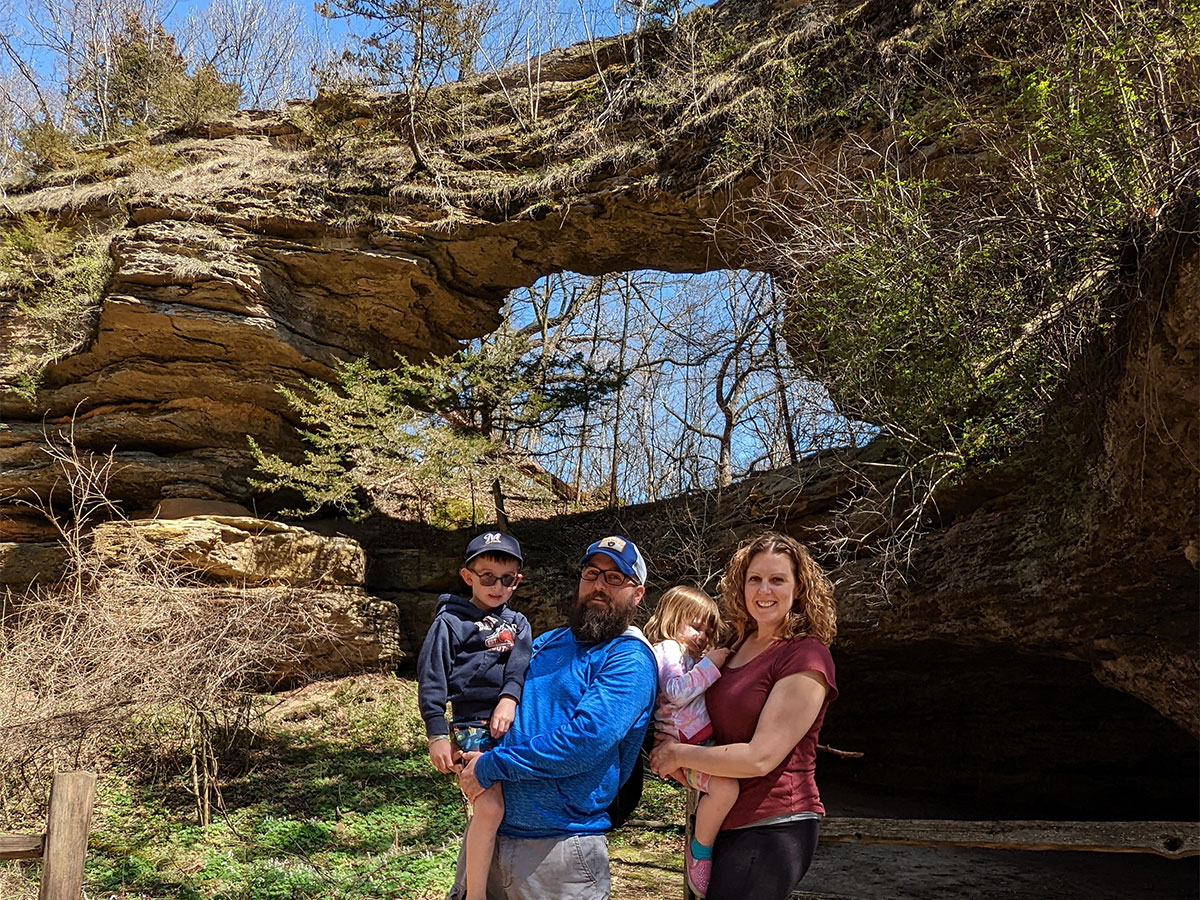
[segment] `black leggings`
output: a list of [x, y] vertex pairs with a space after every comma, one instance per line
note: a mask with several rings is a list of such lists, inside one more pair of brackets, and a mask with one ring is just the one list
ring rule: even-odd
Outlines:
[[712, 874], [706, 900], [786, 900], [807, 871], [817, 845], [819, 830], [819, 819], [803, 819], [785, 823], [720, 832], [714, 845]]

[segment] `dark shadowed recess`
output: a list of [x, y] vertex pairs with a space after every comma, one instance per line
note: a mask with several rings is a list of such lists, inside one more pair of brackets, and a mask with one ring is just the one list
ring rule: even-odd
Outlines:
[[952, 801], [957, 819], [1197, 820], [1200, 816], [1200, 748], [1187, 733], [1132, 696], [1101, 686], [1084, 663], [1014, 651], [1002, 646], [964, 647], [931, 641], [855, 654], [835, 653], [841, 694], [828, 713], [821, 739], [839, 749], [864, 751], [862, 759], [842, 759], [822, 752], [818, 760], [818, 778], [836, 816], [839, 787], [849, 795], [869, 790], [877, 796], [891, 795], [892, 816], [944, 818], [920, 807], [931, 798]]

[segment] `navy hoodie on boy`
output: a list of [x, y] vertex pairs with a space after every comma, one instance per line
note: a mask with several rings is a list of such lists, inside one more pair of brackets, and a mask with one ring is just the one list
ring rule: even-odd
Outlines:
[[429, 737], [448, 734], [446, 703], [451, 704], [454, 719], [488, 720], [501, 695], [520, 701], [532, 643], [531, 627], [525, 617], [504, 605], [492, 610], [478, 609], [470, 599], [444, 593], [439, 599], [434, 620], [426, 636], [418, 660], [419, 706]]

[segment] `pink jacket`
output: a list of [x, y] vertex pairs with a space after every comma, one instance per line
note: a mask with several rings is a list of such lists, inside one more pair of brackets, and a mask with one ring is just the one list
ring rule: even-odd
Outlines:
[[705, 657], [695, 662], [678, 641], [668, 639], [654, 645], [653, 650], [658, 670], [658, 701], [655, 717], [658, 730], [673, 732], [682, 740], [689, 741], [711, 728], [704, 700], [704, 691], [720, 677], [720, 670]]

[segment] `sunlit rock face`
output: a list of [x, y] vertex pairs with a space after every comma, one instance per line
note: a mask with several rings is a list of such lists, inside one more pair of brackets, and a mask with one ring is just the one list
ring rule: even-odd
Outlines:
[[263, 661], [262, 670], [281, 683], [395, 668], [405, 656], [395, 606], [364, 591], [366, 559], [362, 548], [351, 538], [321, 535], [299, 527], [249, 516], [189, 515], [102, 524], [92, 531], [87, 540], [88, 556], [98, 565], [120, 566], [131, 558], [167, 563], [193, 574], [182, 589], [207, 592], [219, 600], [224, 597], [234, 608], [253, 608], [260, 594], [267, 604], [285, 602], [301, 607], [311, 635], [298, 652], [286, 659]]
[[[130, 514], [180, 501], [255, 504], [247, 437], [280, 454], [297, 450], [296, 423], [276, 387], [330, 377], [336, 361], [366, 356], [376, 364], [448, 352], [495, 327], [505, 293], [555, 271], [598, 273], [644, 268], [693, 273], [753, 263], [738, 244], [715, 241], [712, 229], [757, 182], [747, 171], [714, 185], [705, 178], [723, 122], [756, 87], [754, 66], [742, 66], [694, 102], [703, 115], [664, 124], [632, 101], [610, 121], [581, 120], [578, 98], [619, 86], [629, 64], [617, 42], [559, 53], [543, 62], [541, 120], [528, 128], [516, 120], [495, 77], [446, 89], [486, 125], [429, 154], [439, 177], [406, 178], [413, 161], [394, 127], [390, 98], [346, 104], [329, 97], [276, 114], [245, 113], [196, 133], [155, 136], [164, 164], [146, 167], [117, 147], [98, 171], [66, 173], [6, 194], [0, 215], [9, 226], [23, 215], [46, 215], [63, 227], [104, 232], [112, 269], [100, 306], [81, 320], [75, 349], [49, 367], [33, 403], [0, 392], [0, 494], [67, 505], [62, 474], [45, 453], [47, 438], [69, 430], [82, 451], [113, 455], [107, 491]], [[990, 708], [1010, 722], [1018, 712], [990, 690], [990, 675], [1036, 706], [1028, 720], [1076, 743], [1102, 716], [1111, 687], [1138, 701], [1112, 708], [1117, 725], [1144, 732], [1139, 703], [1156, 711], [1154, 736], [1171, 773], [1183, 772], [1200, 726], [1197, 613], [1200, 318], [1200, 265], [1195, 209], [1180, 217], [1182, 239], [1132, 265], [1162, 302], [1130, 311], [1089, 390], [1102, 401], [1076, 484], [982, 473], [942, 496], [912, 544], [902, 573], [887, 569], [885, 538], [895, 524], [863, 501], [887, 493], [887, 447], [815, 456], [794, 470], [755, 477], [716, 496], [515, 526], [529, 559], [516, 603], [543, 629], [561, 622], [576, 586], [570, 573], [580, 550], [603, 533], [626, 532], [642, 543], [652, 564], [652, 591], [719, 572], [737, 540], [762, 527], [781, 528], [812, 544], [839, 584], [840, 629], [835, 651], [846, 675], [831, 724], [849, 746], [887, 760], [890, 739], [937, 754], [928, 732], [962, 726], [955, 784], [1036, 759], [1018, 748], [1031, 731], [992, 729], [975, 714]], [[365, 575], [347, 562], [335, 589], [346, 639], [304, 669], [314, 675], [412, 660], [440, 591], [453, 589], [465, 534], [436, 535], [417, 528], [325, 523], [357, 537], [366, 552]], [[226, 514], [169, 541], [234, 578], [287, 580], [285, 554], [249, 552], [290, 534]], [[0, 519], [0, 584], [19, 585], [57, 571], [53, 528], [26, 506], [6, 505]], [[881, 46], [910, 42], [916, 13], [902, 4], [846, 3]], [[818, 123], [812, 161], [859, 147], [859, 163], [891, 138]], [[935, 142], [912, 153], [905, 166], [970, 166], [978, 149]], [[930, 688], [935, 674], [963, 686], [913, 719], [906, 697]], [[719, 514], [702, 533], [671, 527], [694, 501]], [[0, 342], [21, 340], [20, 309], [0, 293]], [[1092, 749], [1097, 779], [1130, 745], [1100, 736]], [[383, 597], [392, 623], [380, 632], [364, 616]], [[1041, 666], [1050, 684], [1041, 694], [1018, 671]], [[780, 41], [820, 40], [819, 32], [795, 28]], [[1064, 770], [1082, 762], [1078, 752], [1051, 755]], [[907, 750], [895, 773], [923, 768]], [[760, 9], [741, 13], [753, 31]]]
[[[0, 496], [23, 489], [47, 498], [58, 476], [41, 449], [46, 437], [70, 429], [79, 448], [116, 454], [108, 493], [131, 510], [147, 510], [165, 497], [244, 501], [253, 496], [248, 436], [277, 453], [297, 450], [294, 420], [277, 388], [332, 377], [335, 363], [367, 356], [377, 366], [393, 365], [397, 355], [418, 359], [449, 352], [497, 327], [501, 302], [510, 290], [562, 269], [594, 273], [646, 268], [696, 272], [725, 265], [705, 223], [726, 201], [696, 191], [697, 174], [681, 167], [677, 186], [650, 191], [623, 160], [563, 179], [545, 176], [538, 152], [530, 152], [492, 175], [490, 191], [436, 190], [406, 183], [404, 174], [411, 162], [396, 135], [374, 136], [361, 162], [370, 185], [351, 175], [347, 184], [315, 168], [312, 133], [290, 123], [286, 115], [247, 113], [210, 130], [211, 137], [160, 135], [154, 147], [173, 159], [168, 171], [139, 171], [96, 184], [47, 186], [10, 196], [3, 210], [10, 225], [24, 215], [49, 216], [63, 227], [99, 229], [108, 236], [112, 272], [97, 311], [80, 323], [75, 350], [47, 368], [34, 403], [0, 390]], [[560, 56], [563, 78], [547, 69], [548, 90], [567, 94], [597, 77], [592, 63], [581, 69], [577, 52]], [[0, 336], [21, 341], [21, 312], [12, 298], [0, 294]], [[390, 100], [382, 97], [359, 112], [365, 128], [387, 118]], [[320, 102], [303, 115], [322, 116]], [[496, 88], [478, 85], [481, 96]]]
[[365, 557], [361, 547], [348, 538], [321, 536], [300, 527], [244, 516], [199, 515], [166, 519], [160, 518], [100, 525], [90, 533], [89, 547], [103, 563], [116, 564], [127, 555], [133, 542], [198, 571], [205, 580], [238, 584], [267, 583], [298, 586], [331, 585], [361, 588], [365, 579]]

